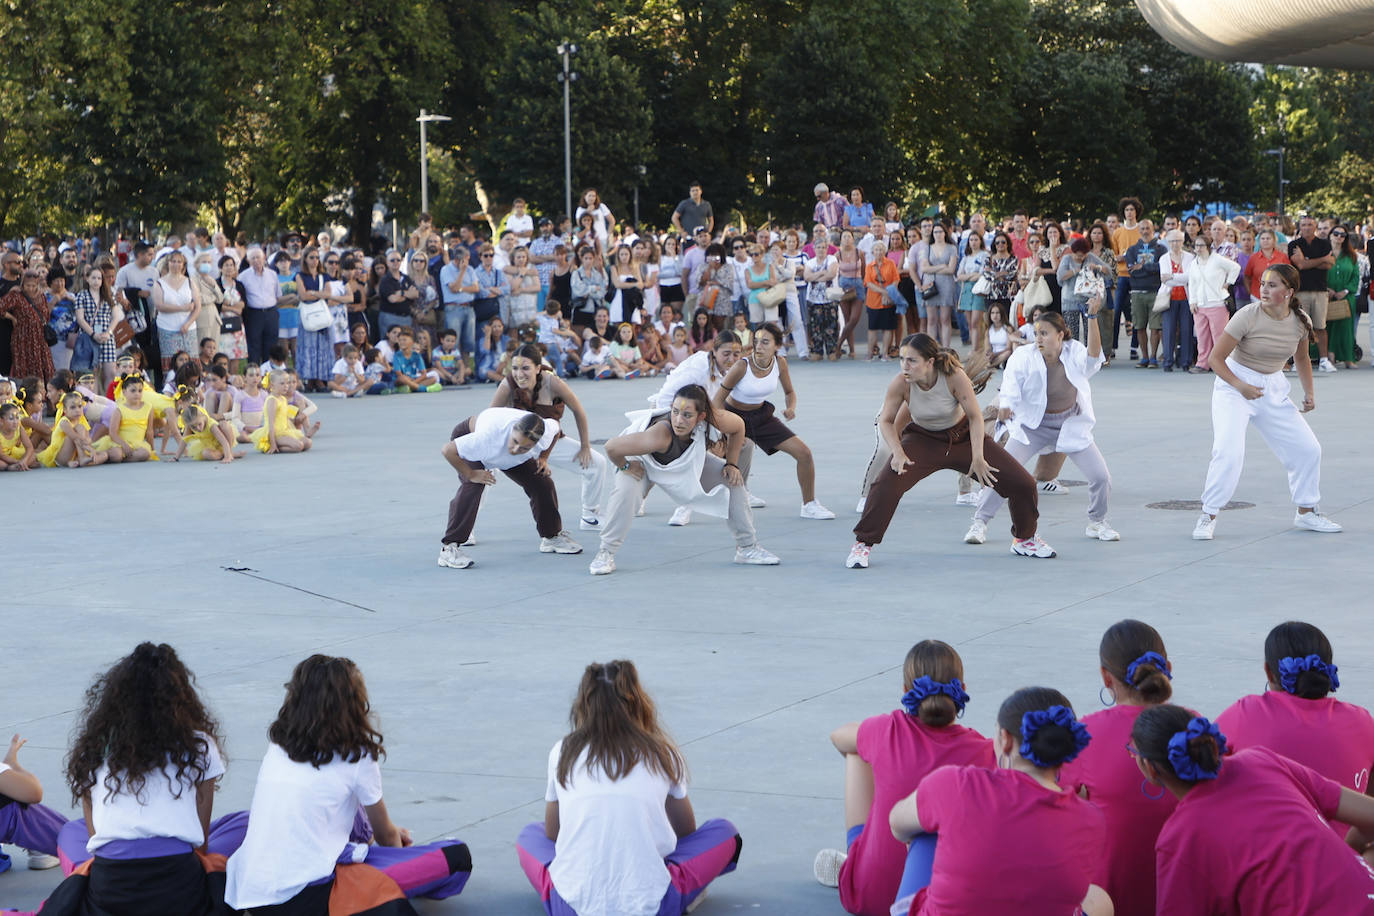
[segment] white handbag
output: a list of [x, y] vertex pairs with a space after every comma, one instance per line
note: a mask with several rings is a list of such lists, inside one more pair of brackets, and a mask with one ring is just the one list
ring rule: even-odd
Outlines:
[[1075, 296], [1081, 299], [1088, 300], [1095, 298], [1102, 298], [1105, 294], [1105, 282], [1095, 271], [1085, 268], [1076, 276], [1074, 291]]
[[1023, 301], [1028, 310], [1038, 306], [1048, 306], [1053, 300], [1053, 295], [1043, 274], [1036, 273], [1024, 289]]
[[783, 281], [766, 288], [759, 294], [758, 301], [766, 308], [776, 308], [786, 297], [790, 281]]
[[1152, 309], [1152, 313], [1161, 313], [1169, 310], [1171, 303], [1171, 288], [1163, 285], [1161, 285], [1155, 297]]
[[991, 295], [992, 291], [992, 282], [987, 276], [981, 276], [974, 283], [971, 291], [972, 295], [987, 296]]
[[331, 326], [334, 320], [324, 299], [317, 299], [310, 302], [302, 303], [299, 307], [299, 319], [301, 327], [306, 331], [316, 332], [323, 330]]

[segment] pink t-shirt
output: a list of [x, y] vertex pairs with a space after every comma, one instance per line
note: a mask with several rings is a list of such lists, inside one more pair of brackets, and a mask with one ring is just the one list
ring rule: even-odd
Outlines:
[[918, 894], [909, 912], [914, 916], [987, 916], [991, 914], [1015, 914], [1019, 916], [1075, 916], [1091, 884], [1104, 883], [1105, 818], [1099, 809], [1072, 793], [1050, 791], [1023, 772], [1005, 769], [993, 770], [970, 767], [942, 767], [923, 779], [917, 791], [917, 814], [923, 828], [938, 833], [931, 884]]
[[[1374, 762], [1374, 718], [1365, 708], [1329, 697], [1314, 700], [1300, 698], [1282, 691], [1268, 691], [1239, 699], [1216, 719], [1216, 724], [1227, 737], [1228, 746], [1237, 749], [1262, 746], [1314, 770], [1323, 776], [1362, 794], [1368, 794], [1370, 770]], [[1343, 838], [1350, 826], [1332, 821], [1332, 828]]]
[[1151, 916], [1155, 915], [1155, 839], [1177, 803], [1173, 795], [1159, 788], [1150, 788], [1151, 795], [1162, 793], [1160, 798], [1150, 798], [1142, 792], [1142, 776], [1126, 749], [1134, 723], [1145, 707], [1119, 705], [1084, 716], [1083, 723], [1093, 738], [1086, 750], [1061, 769], [1060, 785], [1069, 792], [1087, 788], [1088, 798], [1106, 817], [1106, 889], [1114, 904], [1117, 916]]
[[1317, 914], [1339, 916], [1374, 913], [1374, 872], [1317, 817], [1332, 818], [1339, 802], [1341, 786], [1310, 769], [1260, 747], [1240, 751], [1224, 761], [1219, 779], [1200, 783], [1181, 800], [1157, 840], [1157, 911], [1172, 916], [1249, 916], [1253, 914]]
[[974, 730], [958, 725], [934, 729], [902, 710], [869, 718], [860, 723], [857, 736], [858, 755], [873, 768], [874, 796], [863, 833], [851, 845], [839, 876], [840, 901], [847, 912], [864, 916], [887, 916], [896, 895], [907, 855], [907, 847], [893, 837], [887, 822], [892, 807], [915, 790], [924, 777], [939, 767], [949, 765], [992, 768], [996, 762], [991, 741]]

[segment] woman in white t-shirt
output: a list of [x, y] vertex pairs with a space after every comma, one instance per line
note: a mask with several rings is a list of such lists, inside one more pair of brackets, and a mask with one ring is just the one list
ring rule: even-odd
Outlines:
[[573, 220], [580, 223], [584, 213], [592, 216], [592, 230], [602, 251], [610, 251], [610, 234], [615, 222], [612, 212], [600, 199], [597, 190], [589, 187], [583, 194], [581, 204], [577, 209]]
[[[257, 910], [282, 905], [293, 916], [361, 913], [400, 896], [442, 898], [459, 894], [471, 873], [471, 858], [465, 843], [448, 839], [423, 846], [412, 846], [410, 833], [392, 823], [382, 796], [379, 758], [384, 752], [381, 733], [375, 729], [363, 675], [351, 660], [315, 654], [298, 664], [291, 675], [285, 700], [268, 733], [270, 743], [259, 771], [243, 843], [228, 861], [225, 901], [233, 908]], [[382, 874], [364, 874], [364, 880], [336, 880], [340, 869], [374, 868]], [[356, 824], [360, 807], [365, 812], [367, 825]], [[375, 845], [368, 845], [368, 826]]]
[[82, 805], [84, 818], [68, 822], [59, 833], [58, 847], [72, 866], [90, 861], [88, 867], [69, 875], [43, 907], [43, 913], [174, 913], [189, 916], [223, 912], [222, 858], [213, 855], [223, 844], [210, 821], [216, 784], [225, 771], [219, 748], [218, 725], [197, 694], [190, 674], [171, 646], [144, 642], [98, 678], [89, 690], [66, 768], [67, 786]]
[[686, 766], [681, 752], [659, 726], [653, 702], [641, 686], [634, 663], [622, 660], [586, 667], [571, 713], [573, 730], [553, 746], [548, 758], [545, 820], [525, 826], [516, 842], [520, 863], [550, 916], [574, 912], [581, 916], [649, 916], [685, 913], [713, 878], [735, 869], [742, 841], [733, 824], [719, 818], [698, 826], [686, 789]]

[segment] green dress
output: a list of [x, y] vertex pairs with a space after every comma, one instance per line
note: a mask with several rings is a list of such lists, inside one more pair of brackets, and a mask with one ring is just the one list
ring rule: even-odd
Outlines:
[[1347, 256], [1341, 256], [1328, 271], [1327, 286], [1333, 293], [1346, 292], [1345, 300], [1349, 305], [1353, 315], [1333, 320], [1328, 317], [1327, 328], [1330, 351], [1337, 362], [1348, 363], [1356, 361], [1355, 351], [1353, 311], [1359, 286], [1359, 269], [1355, 260]]

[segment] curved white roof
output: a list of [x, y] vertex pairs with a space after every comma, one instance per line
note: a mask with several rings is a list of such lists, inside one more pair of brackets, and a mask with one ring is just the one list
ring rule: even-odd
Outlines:
[[1374, 69], [1374, 0], [1136, 0], [1139, 9], [1152, 27], [1171, 44], [1191, 54], [1215, 60], [1329, 67], [1349, 69]]

